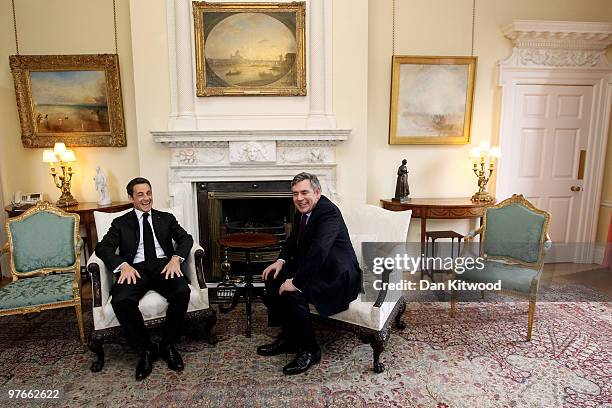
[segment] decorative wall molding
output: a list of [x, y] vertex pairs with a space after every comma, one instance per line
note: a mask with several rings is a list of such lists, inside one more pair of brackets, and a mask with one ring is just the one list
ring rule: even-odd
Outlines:
[[503, 63], [522, 66], [587, 67], [609, 67], [610, 65], [605, 56], [606, 49], [612, 42], [612, 23], [569, 22], [557, 21], [517, 20], [502, 29], [503, 34], [514, 42], [514, 53]]

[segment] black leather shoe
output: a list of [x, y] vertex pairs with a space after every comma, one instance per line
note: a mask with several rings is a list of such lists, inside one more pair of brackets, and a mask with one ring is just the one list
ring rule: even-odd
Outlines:
[[153, 348], [145, 350], [141, 353], [141, 356], [136, 368], [135, 379], [139, 381], [144, 380], [152, 371], [154, 363], [157, 359], [157, 352]]
[[164, 346], [160, 349], [160, 356], [166, 361], [169, 368], [174, 371], [182, 371], [184, 368], [184, 364], [181, 356], [172, 343], [168, 345]]
[[257, 354], [263, 356], [273, 356], [285, 353], [292, 353], [296, 352], [295, 348], [293, 347], [282, 338], [277, 338], [274, 342], [257, 347]]
[[302, 373], [306, 371], [313, 365], [319, 362], [321, 358], [321, 352], [319, 348], [315, 352], [303, 351], [300, 352], [293, 361], [286, 365], [283, 369], [283, 373], [286, 375], [294, 375]]

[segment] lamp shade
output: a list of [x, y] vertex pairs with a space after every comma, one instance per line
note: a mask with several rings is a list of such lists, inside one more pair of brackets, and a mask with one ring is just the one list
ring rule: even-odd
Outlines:
[[55, 154], [60, 155], [66, 151], [66, 147], [64, 143], [55, 143], [54, 148], [54, 150], [53, 150]]
[[490, 155], [491, 157], [500, 158], [501, 156], [501, 150], [499, 146], [493, 146], [490, 151]]
[[73, 151], [71, 150], [65, 150], [61, 155], [61, 161], [66, 162], [74, 162], [76, 161], [76, 157]]
[[57, 160], [56, 156], [53, 150], [45, 149], [43, 152], [43, 162], [46, 163], [52, 163], [56, 161], [58, 161]]

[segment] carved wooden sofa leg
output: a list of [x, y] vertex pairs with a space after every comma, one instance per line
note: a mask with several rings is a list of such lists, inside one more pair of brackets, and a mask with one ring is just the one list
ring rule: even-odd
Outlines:
[[402, 319], [403, 315], [404, 314], [406, 309], [406, 305], [405, 300], [402, 299], [401, 303], [400, 304], [398, 312], [395, 318], [394, 325], [395, 328], [399, 330], [403, 330], [407, 327], [405, 323]]
[[92, 362], [90, 369], [93, 372], [98, 372], [102, 370], [104, 366], [105, 361], [103, 345], [103, 341], [99, 338], [97, 336], [93, 335], [89, 343], [89, 348], [96, 356], [96, 360]]
[[211, 307], [212, 313], [204, 319], [203, 331], [204, 339], [211, 345], [215, 345], [218, 343], [218, 339], [214, 331], [214, 327], [217, 321], [216, 313]]
[[388, 341], [390, 336], [390, 332], [389, 327], [380, 331], [373, 335], [370, 344], [372, 348], [373, 352], [373, 369], [375, 373], [381, 373], [385, 370], [385, 366], [380, 360], [380, 356], [384, 349]]

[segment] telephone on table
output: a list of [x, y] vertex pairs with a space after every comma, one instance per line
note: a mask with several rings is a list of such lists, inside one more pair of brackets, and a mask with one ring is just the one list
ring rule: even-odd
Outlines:
[[30, 193], [22, 193], [21, 191], [17, 191], [14, 195], [12, 202], [13, 206], [17, 208], [29, 207], [35, 204], [42, 199], [42, 193], [38, 192]]

